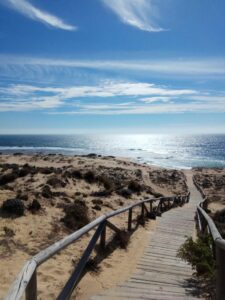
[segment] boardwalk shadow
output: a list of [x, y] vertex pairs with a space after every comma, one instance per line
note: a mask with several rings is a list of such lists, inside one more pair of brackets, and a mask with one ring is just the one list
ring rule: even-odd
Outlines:
[[193, 276], [192, 278], [188, 279], [184, 282], [183, 286], [186, 290], [186, 294], [190, 296], [199, 298], [204, 299], [215, 299], [215, 291], [213, 286], [212, 283], [205, 279], [199, 277]]
[[83, 272], [79, 280], [80, 282], [83, 277], [84, 277], [87, 272], [92, 272], [97, 274], [97, 273], [101, 271], [101, 267], [100, 266], [101, 262], [111, 255], [111, 254], [119, 248], [126, 250], [126, 249], [133, 234], [140, 226], [144, 226], [144, 223], [142, 224], [138, 221], [130, 232], [125, 231], [121, 231], [121, 235], [114, 233], [108, 242], [103, 250], [100, 249], [100, 245], [99, 244], [95, 246], [95, 254], [94, 258], [90, 258], [87, 263]]

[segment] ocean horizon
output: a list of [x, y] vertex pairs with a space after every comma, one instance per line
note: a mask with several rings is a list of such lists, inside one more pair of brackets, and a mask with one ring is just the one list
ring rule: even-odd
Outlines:
[[41, 153], [46, 154], [81, 155], [86, 155], [90, 153], [94, 153], [100, 155], [108, 155], [126, 158], [142, 163], [169, 168], [187, 169], [195, 167], [225, 167], [225, 134], [183, 135], [170, 135], [148, 134], [75, 134], [73, 135], [0, 135], [0, 152], [5, 153], [12, 153], [19, 152], [29, 154]]

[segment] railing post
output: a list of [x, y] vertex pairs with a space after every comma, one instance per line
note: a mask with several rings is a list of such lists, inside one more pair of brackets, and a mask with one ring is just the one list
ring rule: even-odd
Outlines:
[[106, 239], [106, 222], [103, 223], [105, 223], [103, 229], [101, 233], [100, 240], [100, 250], [104, 250], [105, 249]]
[[128, 218], [128, 231], [131, 231], [132, 229], [132, 209], [133, 208], [129, 209]]
[[35, 270], [26, 288], [26, 300], [37, 300], [37, 271]]
[[168, 199], [167, 202], [167, 210], [169, 210], [171, 206], [170, 203], [170, 199]]
[[142, 203], [141, 208], [141, 219], [144, 226], [145, 223], [145, 218], [144, 214], [145, 210], [144, 203]]
[[150, 203], [150, 214], [153, 210], [153, 204], [151, 200]]
[[189, 191], [188, 198], [188, 203], [190, 201], [190, 197], [191, 195]]
[[144, 203], [142, 203], [141, 211], [141, 215], [144, 220], [144, 212], [145, 210]]
[[207, 222], [203, 216], [201, 215], [200, 216], [202, 229], [202, 233], [203, 235], [206, 231], [207, 227]]
[[220, 246], [216, 244], [216, 265], [217, 269], [216, 280], [216, 300], [224, 300], [225, 298], [225, 250], [223, 250]]

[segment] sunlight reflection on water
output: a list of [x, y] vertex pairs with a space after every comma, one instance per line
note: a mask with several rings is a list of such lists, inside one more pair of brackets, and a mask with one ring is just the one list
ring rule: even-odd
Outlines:
[[182, 136], [160, 135], [0, 135], [0, 152], [19, 152], [32, 153], [36, 152], [53, 153], [60, 153], [68, 155], [95, 153], [103, 155], [111, 155], [129, 158], [148, 163], [165, 167], [188, 168], [196, 166], [221, 167], [225, 167], [225, 135], [188, 135]]

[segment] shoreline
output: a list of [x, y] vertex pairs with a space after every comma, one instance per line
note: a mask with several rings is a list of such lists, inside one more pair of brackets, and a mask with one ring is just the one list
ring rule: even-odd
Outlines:
[[[126, 156], [109, 155], [90, 152], [87, 151], [85, 154], [77, 154], [54, 152], [55, 151], [49, 152], [48, 150], [44, 151], [32, 151], [32, 152], [24, 150], [20, 151], [18, 151], [22, 149], [21, 148], [17, 148], [14, 150], [10, 150], [12, 151], [0, 149], [0, 155], [4, 155], [21, 156], [23, 155], [32, 156], [38, 155], [43, 156], [58, 156], [56, 155], [69, 157], [73, 158], [74, 157], [87, 157], [91, 154], [94, 154], [99, 157], [112, 157], [112, 156], [117, 159], [126, 160], [127, 160], [134, 163], [148, 165], [146, 166], [152, 167], [168, 169], [186, 170], [191, 170], [194, 168], [207, 168], [209, 167], [196, 166], [192, 167], [184, 166], [173, 165], [175, 166], [169, 166], [165, 164], [159, 164], [151, 162], [145, 161], [144, 159], [140, 159], [139, 157], [134, 158]], [[217, 167], [213, 167], [211, 168], [215, 168]]]

